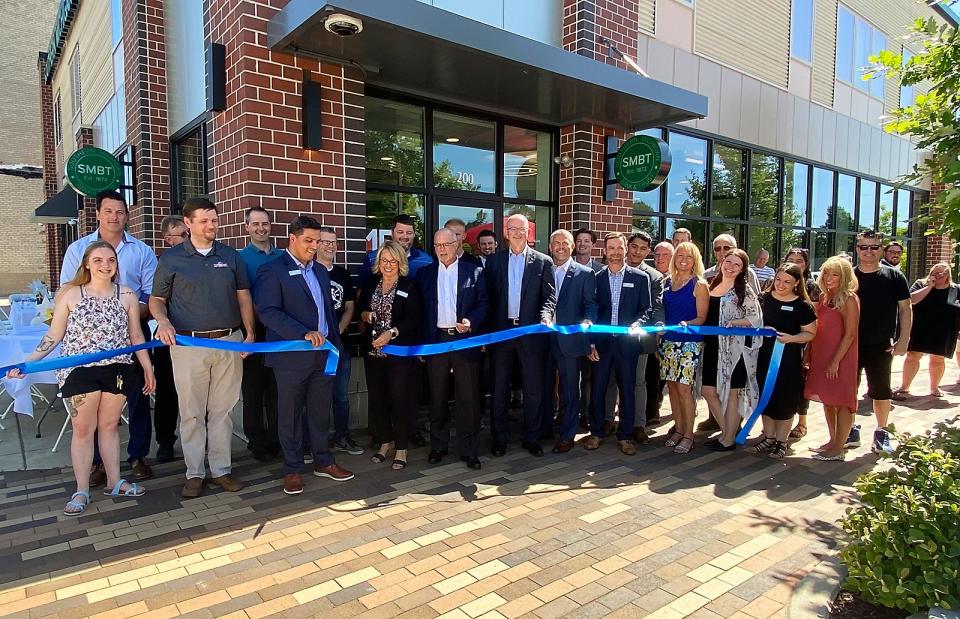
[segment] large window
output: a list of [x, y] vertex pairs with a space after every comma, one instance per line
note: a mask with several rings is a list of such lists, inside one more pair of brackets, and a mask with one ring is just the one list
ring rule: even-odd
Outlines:
[[424, 187], [424, 158], [423, 153], [424, 111], [422, 107], [368, 96], [365, 100], [365, 136], [366, 182], [398, 186]]
[[869, 57], [885, 49], [887, 40], [883, 33], [842, 5], [838, 5], [837, 26], [836, 78], [868, 93], [875, 98], [882, 99], [884, 94], [884, 78], [880, 75], [866, 81], [862, 78], [864, 70], [870, 65]]
[[861, 178], [860, 189], [858, 219], [858, 231], [873, 230], [877, 230], [876, 217], [877, 195], [877, 183]]
[[791, 13], [791, 56], [808, 63], [812, 63], [813, 17], [813, 0], [792, 0]]
[[669, 175], [669, 192], [667, 198], [667, 212], [691, 216], [700, 216], [705, 214], [706, 193], [706, 180], [707, 144], [706, 140], [673, 132], [670, 136], [670, 147], [672, 155], [672, 166]]
[[784, 180], [785, 188], [782, 215], [782, 223], [786, 226], [795, 226], [804, 227], [808, 226], [807, 205], [809, 197], [809, 180], [810, 166], [793, 161], [785, 160], [784, 165]]
[[435, 112], [433, 116], [433, 186], [437, 188], [452, 189], [475, 192], [494, 193], [496, 189], [495, 183], [496, 175], [495, 152], [496, 146], [496, 123], [490, 121], [442, 112]]
[[206, 151], [206, 125], [202, 123], [172, 140], [173, 187], [174, 191], [172, 206], [174, 212], [180, 212], [183, 202], [190, 197], [202, 196], [208, 194], [208, 177]]
[[[900, 92], [900, 107], [909, 107], [914, 105], [915, 101], [915, 94], [914, 85], [901, 85]], [[910, 61], [914, 54], [907, 48], [905, 46], [902, 51], [902, 60], [901, 64], [905, 67]]]
[[743, 219], [744, 184], [745, 180], [744, 167], [744, 152], [736, 148], [716, 143], [713, 150], [713, 162], [711, 184], [713, 215], [717, 217], [732, 219]]
[[833, 189], [834, 175], [832, 171], [820, 168], [814, 168], [813, 177], [812, 202], [812, 220], [811, 225], [816, 228], [831, 228], [833, 223], [831, 215], [833, 211]]
[[844, 231], [855, 231], [855, 221], [854, 217], [856, 204], [856, 178], [846, 174], [839, 174], [837, 182], [836, 221], [834, 225], [828, 227]]

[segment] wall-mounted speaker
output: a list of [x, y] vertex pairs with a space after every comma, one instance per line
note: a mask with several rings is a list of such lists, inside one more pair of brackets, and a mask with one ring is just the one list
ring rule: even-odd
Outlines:
[[302, 121], [303, 149], [317, 150], [322, 148], [322, 92], [320, 83], [311, 81], [309, 72], [305, 72], [302, 87], [302, 106], [301, 115]]
[[223, 111], [226, 107], [226, 85], [225, 52], [224, 45], [210, 42], [206, 44], [205, 54], [206, 92], [206, 106], [208, 111]]

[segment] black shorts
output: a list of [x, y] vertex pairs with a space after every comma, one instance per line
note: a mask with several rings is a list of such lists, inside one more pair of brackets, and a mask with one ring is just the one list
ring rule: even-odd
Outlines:
[[890, 384], [893, 355], [888, 351], [886, 346], [860, 346], [858, 353], [858, 384], [861, 371], [865, 372], [867, 381], [867, 395], [874, 400], [890, 400], [892, 396]]
[[113, 394], [122, 395], [135, 378], [133, 363], [113, 363], [108, 365], [99, 366], [79, 367], [71, 371], [60, 390], [61, 397], [67, 397], [100, 391]]

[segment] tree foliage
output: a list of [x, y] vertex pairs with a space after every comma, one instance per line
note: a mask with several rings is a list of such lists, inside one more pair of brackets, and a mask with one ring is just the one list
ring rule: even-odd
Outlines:
[[960, 130], [960, 35], [955, 27], [939, 24], [931, 18], [925, 21], [918, 18], [904, 40], [918, 52], [904, 62], [903, 56], [887, 49], [870, 58], [873, 65], [864, 77], [868, 79], [879, 74], [885, 74], [899, 80], [903, 86], [929, 85], [929, 90], [924, 94], [918, 92], [912, 105], [893, 110], [885, 127], [886, 131], [913, 136], [920, 150], [928, 150], [931, 154], [930, 158], [915, 166], [912, 172], [901, 179], [904, 184], [918, 181], [929, 175], [933, 183], [946, 185], [947, 189], [936, 196], [935, 203], [941, 222], [931, 222], [939, 233], [960, 231]]

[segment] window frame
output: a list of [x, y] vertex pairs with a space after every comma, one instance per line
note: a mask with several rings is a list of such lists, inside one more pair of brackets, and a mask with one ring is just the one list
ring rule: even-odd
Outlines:
[[71, 92], [72, 115], [72, 119], [75, 123], [80, 116], [82, 111], [82, 86], [80, 60], [79, 44], [76, 44], [70, 60], [68, 63], [70, 88]]
[[[838, 3], [836, 24], [835, 47], [835, 79], [876, 100], [883, 101], [886, 87], [885, 76], [877, 75], [868, 80], [861, 79], [865, 66], [858, 66], [860, 61], [857, 57], [861, 26], [867, 28], [867, 50], [868, 58], [864, 59], [867, 63], [870, 54], [877, 53], [882, 50], [871, 50], [878, 36], [884, 39], [884, 48], [890, 37], [884, 31], [843, 3]], [[841, 45], [841, 32], [840, 25], [842, 12], [848, 14], [852, 20], [851, 32], [842, 34], [849, 34], [851, 40], [845, 45]], [[841, 52], [850, 57], [850, 75], [841, 75]], [[879, 95], [874, 94], [875, 80], [877, 80]]]
[[[790, 54], [791, 58], [809, 65], [813, 65], [814, 49], [814, 38], [816, 9], [814, 0], [791, 0], [790, 44]], [[807, 2], [809, 7], [809, 30], [808, 35], [809, 39], [807, 43], [809, 51], [808, 57], [804, 57], [797, 54], [795, 42], [798, 39], [795, 37], [796, 23], [794, 18], [796, 14], [796, 6], [798, 2]]]

